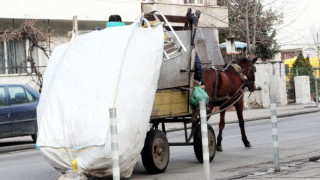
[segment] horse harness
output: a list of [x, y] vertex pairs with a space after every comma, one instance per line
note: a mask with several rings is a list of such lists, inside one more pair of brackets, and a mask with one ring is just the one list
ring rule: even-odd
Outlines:
[[[215, 72], [216, 76], [216, 79], [213, 99], [210, 101], [214, 102], [225, 101], [225, 100], [227, 101], [223, 103], [223, 105], [227, 103], [230, 99], [234, 98], [235, 94], [236, 96], [240, 90], [241, 92], [242, 87], [246, 85], [250, 85], [250, 87], [253, 83], [248, 80], [247, 76], [243, 74], [241, 67], [237, 64], [232, 63], [234, 64], [229, 64], [224, 68], [217, 68], [213, 66], [212, 68]], [[233, 95], [232, 97], [230, 97], [229, 92], [230, 83], [231, 83], [229, 78], [228, 77], [225, 73], [226, 70], [230, 70], [229, 67], [230, 65], [238, 75], [240, 78], [242, 82], [241, 86], [238, 89]], [[228, 89], [225, 97], [217, 97], [217, 93], [219, 82], [219, 77], [220, 71], [222, 76], [226, 77], [229, 83]], [[249, 73], [252, 68], [254, 72], [255, 71], [255, 67], [250, 63], [250, 68]], [[241, 93], [243, 94], [244, 92], [242, 91]], [[237, 102], [239, 100], [238, 98]]]
[[[246, 75], [243, 74], [241, 67], [237, 64], [228, 64], [225, 68], [219, 68], [219, 69], [213, 66], [212, 67], [213, 70], [215, 71], [217, 79], [215, 84], [214, 95], [213, 99], [209, 100], [212, 102], [227, 100], [221, 105], [220, 104], [220, 108], [222, 107], [233, 98], [241, 91], [241, 93], [239, 97], [237, 97], [237, 99], [226, 107], [216, 112], [207, 114], [207, 117], [210, 117], [212, 115], [217, 114], [229, 108], [239, 101], [243, 96], [244, 95], [244, 91], [242, 89], [245, 85], [250, 86], [251, 86], [254, 84], [254, 80], [253, 82], [250, 82], [246, 76]], [[230, 65], [232, 66], [239, 76], [242, 81], [242, 83], [240, 87], [238, 89], [232, 96], [232, 97], [229, 96], [229, 92], [227, 92], [226, 96], [218, 98], [216, 92], [217, 92], [218, 84], [219, 72], [223, 72], [222, 73], [228, 80], [230, 86], [230, 80], [226, 74], [225, 75], [225, 70], [227, 70], [228, 69]], [[256, 68], [252, 63], [250, 60], [250, 65], [248, 73], [249, 74], [251, 70], [254, 72], [256, 72]], [[249, 97], [251, 94], [250, 92], [250, 94]]]

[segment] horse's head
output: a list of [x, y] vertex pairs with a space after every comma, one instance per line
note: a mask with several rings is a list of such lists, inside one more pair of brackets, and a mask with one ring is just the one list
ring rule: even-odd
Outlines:
[[242, 71], [242, 72], [247, 78], [246, 82], [246, 87], [248, 87], [249, 91], [252, 92], [254, 91], [256, 87], [255, 86], [255, 76], [256, 66], [255, 68], [254, 63], [258, 60], [258, 56], [251, 61], [245, 58], [238, 60], [237, 64], [241, 67]]

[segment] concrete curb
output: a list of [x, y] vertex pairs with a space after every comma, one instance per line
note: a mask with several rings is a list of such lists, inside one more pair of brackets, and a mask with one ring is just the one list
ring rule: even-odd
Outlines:
[[35, 144], [26, 144], [24, 145], [18, 145], [14, 146], [2, 147], [0, 149], [0, 154], [2, 154], [10, 152], [25, 150], [30, 149], [36, 149], [35, 146]]
[[[298, 112], [288, 113], [284, 113], [276, 116], [279, 118], [288, 117], [299, 115], [313, 113], [320, 112], [320, 109], [315, 109], [317, 110], [313, 110]], [[245, 120], [246, 122], [251, 121], [253, 121], [265, 119], [271, 119], [271, 116], [264, 116], [260, 117], [254, 118], [249, 118]], [[238, 122], [238, 120], [234, 121], [232, 123]], [[228, 124], [227, 121], [226, 124]]]
[[[316, 110], [311, 110], [299, 112], [285, 113], [276, 116], [279, 118], [294, 116], [299, 115], [313, 113], [320, 112], [320, 109], [314, 109]], [[247, 118], [246, 117], [245, 122], [249, 122], [253, 121], [262, 120], [271, 119], [271, 116], [260, 116], [262, 117], [251, 118]], [[167, 132], [171, 132], [183, 130], [185, 128], [174, 128], [170, 129], [166, 129]], [[225, 124], [229, 124], [238, 123], [238, 122], [237, 118], [236, 120], [226, 121]], [[220, 123], [213, 123], [207, 122], [211, 125], [217, 125]], [[190, 129], [189, 127], [188, 129]]]

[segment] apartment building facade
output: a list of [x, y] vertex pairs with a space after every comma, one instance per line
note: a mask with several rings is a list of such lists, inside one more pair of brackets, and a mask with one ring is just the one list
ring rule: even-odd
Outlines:
[[[0, 14], [0, 33], [3, 33], [10, 28], [14, 29], [20, 26], [26, 19], [31, 20], [36, 20], [36, 26], [43, 29], [53, 30], [54, 32], [50, 38], [50, 42], [44, 45], [52, 50], [59, 45], [67, 42], [71, 39], [72, 23], [73, 16], [77, 16], [78, 22], [78, 27], [80, 32], [88, 32], [97, 27], [104, 28], [109, 15], [116, 14], [121, 15], [122, 19], [126, 24], [130, 24], [142, 13], [147, 13], [156, 10], [168, 15], [185, 15], [188, 8], [192, 8], [193, 11], [198, 10], [202, 12], [199, 24], [200, 27], [210, 27], [218, 35], [218, 29], [228, 27], [228, 11], [226, 7], [218, 6], [216, 0], [142, 0], [70, 0], [66, 1], [60, 0], [51, 1], [47, 0], [34, 0], [30, 1], [14, 0], [2, 2]], [[9, 83], [17, 83], [28, 84], [34, 88], [39, 89], [35, 82], [37, 78], [35, 78], [30, 67], [26, 60], [28, 55], [28, 49], [30, 42], [26, 40], [18, 40], [8, 41], [0, 40], [0, 84]], [[35, 48], [32, 54], [36, 65], [40, 72], [44, 72], [49, 60], [40, 49]]]

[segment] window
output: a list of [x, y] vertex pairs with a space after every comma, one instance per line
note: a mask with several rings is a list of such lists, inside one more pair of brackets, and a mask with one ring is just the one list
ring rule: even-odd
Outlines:
[[28, 102], [28, 101], [24, 88], [23, 88], [19, 86], [11, 86], [7, 89], [9, 89], [9, 95], [10, 93], [11, 101], [12, 105], [21, 104], [29, 103]]
[[[26, 73], [28, 67], [26, 62], [27, 60], [26, 49], [27, 51], [26, 47], [29, 47], [29, 41], [19, 40], [21, 41], [15, 40], [9, 40], [11, 41], [4, 42], [0, 42], [0, 74], [15, 74]], [[39, 64], [38, 55], [38, 49], [34, 48], [32, 55], [33, 59], [37, 66]]]
[[203, 0], [184, 0], [184, 3], [187, 4], [203, 4]]
[[25, 43], [21, 41], [8, 41], [7, 44], [7, 52], [8, 64], [8, 68], [9, 74], [24, 73], [25, 73], [26, 63], [26, 52]]
[[27, 91], [29, 90], [26, 90], [27, 98], [29, 102], [29, 103], [33, 102], [37, 101], [36, 100], [32, 94]]
[[7, 106], [8, 105], [6, 96], [5, 89], [4, 87], [0, 87], [0, 107]]

